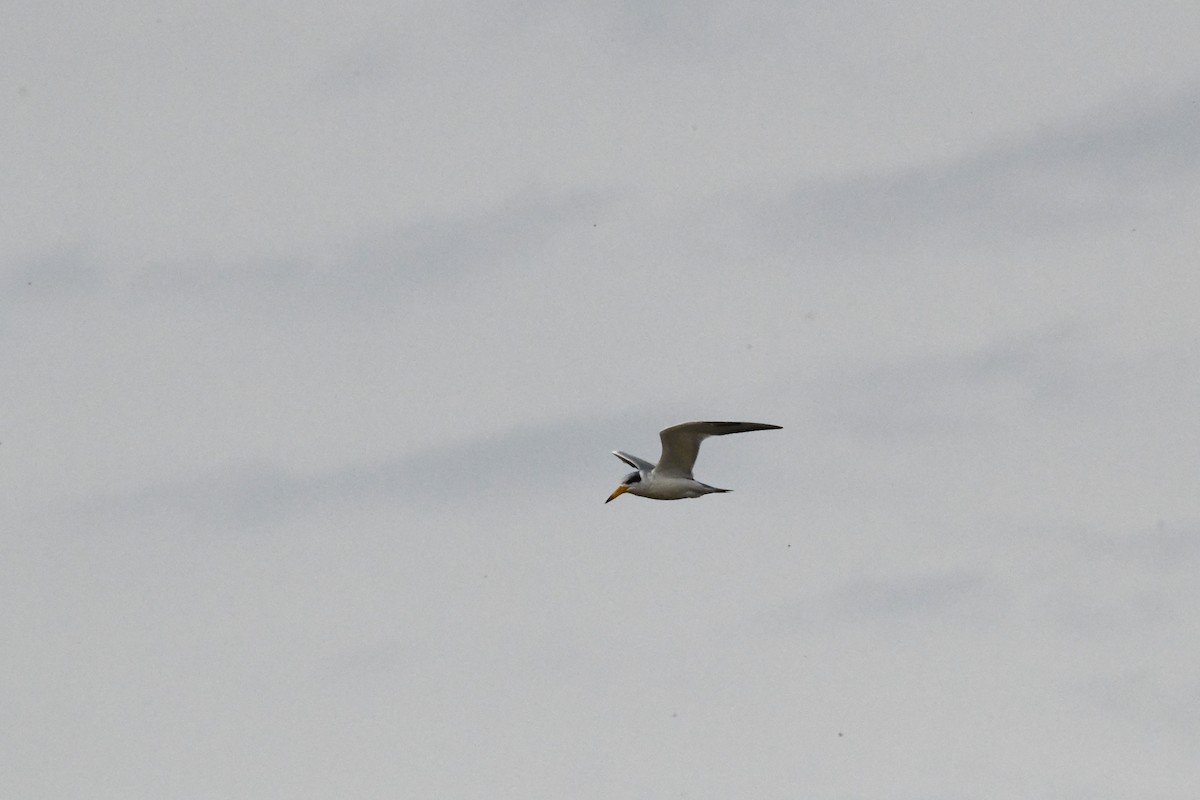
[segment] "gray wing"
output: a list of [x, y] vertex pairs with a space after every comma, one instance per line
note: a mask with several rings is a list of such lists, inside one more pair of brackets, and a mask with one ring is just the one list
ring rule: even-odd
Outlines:
[[692, 470], [702, 441], [707, 437], [762, 430], [780, 429], [782, 426], [760, 423], [746, 422], [696, 421], [673, 426], [660, 431], [662, 454], [655, 470], [657, 474], [670, 477], [692, 478]]
[[635, 469], [648, 471], [654, 469], [655, 465], [630, 454], [619, 451], [612, 451], [614, 455]]

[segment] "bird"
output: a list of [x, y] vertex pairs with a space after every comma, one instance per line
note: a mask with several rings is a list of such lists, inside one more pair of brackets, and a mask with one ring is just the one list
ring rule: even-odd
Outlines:
[[707, 437], [762, 430], [779, 430], [781, 426], [763, 423], [718, 421], [694, 421], [671, 426], [660, 431], [662, 451], [657, 465], [621, 451], [612, 451], [614, 455], [636, 470], [625, 477], [604, 503], [610, 502], [625, 493], [658, 500], [673, 500], [699, 497], [707, 494], [728, 492], [732, 490], [718, 488], [696, 481], [693, 476], [693, 468], [702, 441]]

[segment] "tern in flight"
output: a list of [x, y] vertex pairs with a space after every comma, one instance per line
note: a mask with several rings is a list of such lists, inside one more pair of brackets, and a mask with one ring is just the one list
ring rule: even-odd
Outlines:
[[613, 451], [614, 455], [636, 470], [625, 477], [617, 488], [605, 502], [609, 502], [625, 493], [660, 500], [672, 500], [699, 497], [706, 494], [732, 491], [713, 487], [695, 480], [692, 471], [702, 441], [707, 437], [762, 430], [781, 429], [777, 425], [749, 422], [695, 421], [668, 427], [660, 432], [662, 452], [657, 465], [621, 451]]

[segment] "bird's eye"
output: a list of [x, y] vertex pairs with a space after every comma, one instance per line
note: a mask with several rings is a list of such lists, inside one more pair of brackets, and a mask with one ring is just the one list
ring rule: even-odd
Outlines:
[[641, 481], [640, 473], [635, 472], [630, 474], [625, 480], [624, 483], [627, 485], [636, 483]]

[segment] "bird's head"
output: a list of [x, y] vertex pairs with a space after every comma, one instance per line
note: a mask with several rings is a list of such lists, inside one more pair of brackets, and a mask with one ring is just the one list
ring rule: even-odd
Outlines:
[[621, 483], [605, 502], [606, 504], [626, 492], [630, 491], [631, 487], [641, 482], [642, 476], [640, 472], [632, 472], [623, 479]]

